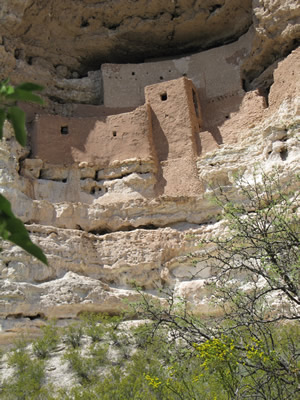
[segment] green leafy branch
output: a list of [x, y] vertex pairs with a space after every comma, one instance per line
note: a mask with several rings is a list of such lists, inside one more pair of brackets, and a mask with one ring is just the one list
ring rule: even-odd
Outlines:
[[17, 101], [32, 102], [42, 105], [44, 100], [33, 92], [43, 90], [42, 86], [32, 83], [24, 83], [14, 87], [9, 84], [9, 79], [0, 82], [0, 139], [2, 139], [3, 133], [3, 126], [6, 119], [12, 123], [16, 138], [20, 145], [25, 146], [27, 137], [26, 132], [25, 123], [26, 113], [16, 105]]
[[[17, 140], [22, 146], [26, 146], [27, 137], [25, 125], [26, 116], [24, 111], [17, 106], [17, 101], [31, 102], [43, 105], [43, 99], [34, 93], [43, 89], [42, 86], [32, 83], [24, 83], [14, 87], [9, 84], [9, 79], [0, 82], [0, 141], [3, 136], [3, 129], [5, 120], [11, 122]], [[47, 265], [47, 260], [42, 250], [32, 242], [24, 225], [20, 219], [16, 218], [11, 209], [11, 204], [4, 196], [0, 194], [0, 235], [3, 240], [8, 240], [17, 245]]]

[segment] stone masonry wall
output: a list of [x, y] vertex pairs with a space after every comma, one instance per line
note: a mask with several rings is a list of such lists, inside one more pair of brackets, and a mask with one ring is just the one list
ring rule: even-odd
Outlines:
[[206, 100], [220, 96], [224, 96], [243, 92], [240, 71], [240, 66], [249, 54], [251, 40], [250, 42], [251, 31], [244, 35], [236, 42], [209, 50], [176, 59], [148, 62], [137, 64], [102, 64], [102, 74], [104, 97], [104, 104], [108, 107], [124, 107], [137, 106], [143, 104], [145, 100], [144, 95], [144, 88], [149, 85], [164, 81], [170, 80], [185, 76], [192, 80], [200, 94], [200, 98]]
[[117, 159], [123, 160], [133, 158], [138, 154], [140, 158], [146, 158], [151, 155], [149, 126], [147, 106], [145, 105], [138, 108], [132, 112], [102, 117], [73, 118], [69, 118], [52, 115], [42, 115], [38, 116], [35, 122], [31, 140], [32, 144], [32, 157], [41, 159], [46, 162], [53, 164], [68, 164], [84, 162], [98, 164], [104, 167]]
[[34, 122], [34, 128], [31, 136], [32, 158], [38, 158], [47, 163], [67, 165], [84, 162], [101, 166], [107, 166], [117, 160], [122, 161], [137, 157], [141, 159], [153, 158], [160, 162], [168, 158], [174, 158], [185, 157], [185, 147], [188, 152], [196, 153], [196, 142], [195, 135], [201, 127], [201, 116], [200, 103], [194, 86], [191, 81], [186, 78], [171, 81], [150, 86], [146, 88], [146, 97], [147, 103], [131, 112], [112, 115], [105, 115], [101, 117], [69, 118], [53, 115], [37, 115]]

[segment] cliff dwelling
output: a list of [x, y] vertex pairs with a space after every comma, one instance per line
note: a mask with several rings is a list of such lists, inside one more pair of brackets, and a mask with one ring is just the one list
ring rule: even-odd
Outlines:
[[[75, 180], [78, 190], [73, 190], [74, 200], [90, 202], [110, 192], [111, 188], [103, 187], [101, 180], [101, 169], [130, 160], [138, 165], [146, 162], [148, 166], [145, 171], [151, 175], [140, 195], [148, 197], [154, 197], [161, 194], [181, 196], [187, 193], [197, 195], [203, 190], [196, 164], [196, 159], [224, 144], [237, 143], [239, 139], [238, 131], [240, 127], [244, 128], [243, 113], [250, 105], [254, 116], [247, 115], [247, 124], [253, 123], [262, 113], [266, 105], [265, 98], [258, 92], [244, 93], [240, 72], [240, 66], [249, 51], [248, 33], [232, 44], [175, 59], [149, 61], [139, 64], [103, 64], [100, 71], [95, 71], [86, 78], [64, 80], [70, 94], [73, 85], [79, 85], [88, 79], [98, 94], [98, 100], [89, 100], [89, 104], [71, 103], [71, 108], [62, 105], [61, 110], [48, 115], [44, 110], [29, 109], [28, 116], [33, 120], [30, 126], [31, 138], [31, 156], [23, 164], [22, 173], [29, 176], [33, 165], [40, 165], [35, 172], [36, 177], [64, 184], [60, 190], [55, 190], [57, 201], [71, 195], [68, 186], [71, 179], [73, 188]], [[36, 198], [47, 198], [43, 194], [46, 182], [40, 182], [40, 186], [34, 182]], [[76, 172], [80, 179], [75, 177], [74, 166], [80, 171]], [[60, 164], [60, 173], [55, 172]], [[235, 126], [235, 131], [230, 127]]]
[[103, 116], [93, 117], [76, 117], [64, 118], [59, 116], [42, 114], [36, 116], [31, 137], [33, 158], [40, 158], [45, 162], [52, 164], [68, 164], [84, 162], [91, 163], [99, 167], [105, 167], [117, 159], [121, 162], [134, 157], [142, 159], [158, 157], [160, 161], [164, 160], [160, 154], [165, 154], [164, 159], [178, 158], [180, 154], [185, 157], [185, 147], [191, 148], [196, 155], [196, 135], [201, 127], [201, 115], [200, 104], [196, 89], [190, 80], [184, 77], [179, 79], [145, 87], [146, 104], [137, 108], [133, 111], [126, 113], [105, 116], [105, 108]]
[[[197, 154], [197, 135], [200, 130], [202, 122], [199, 98], [195, 87], [189, 79], [184, 77], [178, 79], [144, 87], [146, 103], [131, 112], [106, 116], [103, 108], [104, 115], [96, 117], [75, 117], [65, 118], [53, 115], [36, 115], [31, 136], [32, 157], [54, 166], [63, 164], [65, 166], [84, 163], [95, 168], [97, 177], [97, 171], [110, 165], [116, 160], [121, 163], [129, 159], [138, 159], [142, 162], [148, 160], [154, 161], [156, 171], [161, 170], [161, 162], [169, 163], [169, 174], [176, 176], [178, 167], [176, 160], [181, 162], [184, 158], [189, 166]], [[196, 175], [196, 168], [194, 163], [194, 175]], [[181, 184], [180, 190], [186, 190]], [[191, 176], [191, 171], [185, 171]], [[162, 185], [159, 180], [158, 185]]]

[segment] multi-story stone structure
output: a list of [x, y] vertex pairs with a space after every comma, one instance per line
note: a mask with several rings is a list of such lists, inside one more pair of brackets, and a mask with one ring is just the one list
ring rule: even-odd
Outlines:
[[32, 152], [32, 158], [39, 159], [53, 166], [58, 165], [69, 165], [86, 163], [99, 170], [108, 166], [117, 161], [121, 162], [135, 158], [145, 161], [150, 159], [154, 162], [157, 181], [157, 187], [161, 193], [165, 185], [161, 185], [161, 181], [166, 181], [163, 176], [162, 170], [167, 164], [170, 175], [178, 176], [177, 166], [179, 168], [183, 160], [188, 166], [197, 154], [197, 136], [201, 127], [201, 110], [196, 88], [189, 79], [183, 77], [179, 79], [152, 85], [145, 88], [146, 103], [130, 112], [111, 115], [105, 115], [105, 109], [101, 108], [104, 114], [97, 117], [64, 117], [46, 114], [36, 115], [31, 136]]
[[160, 161], [184, 156], [185, 151], [197, 152], [196, 136], [201, 126], [201, 113], [199, 100], [196, 89], [190, 80], [184, 77], [179, 79], [149, 86], [145, 90], [146, 103], [130, 112], [106, 116], [103, 108], [103, 115], [96, 117], [72, 117], [68, 118], [55, 115], [36, 115], [31, 139], [32, 143], [32, 156], [52, 164], [66, 164], [88, 162], [103, 167], [116, 160], [122, 161], [136, 157], [143, 159], [151, 157], [156, 158]]
[[[42, 110], [32, 110], [26, 113], [33, 121], [31, 132], [31, 160], [26, 160], [25, 170], [29, 171], [32, 165], [38, 165], [33, 176], [66, 184], [72, 179], [72, 188], [77, 187], [71, 198], [90, 203], [110, 190], [102, 187], [99, 181], [103, 175], [102, 170], [118, 163], [134, 163], [136, 167], [125, 168], [126, 171], [146, 171], [152, 174], [150, 189], [139, 193], [144, 196], [198, 194], [202, 188], [196, 166], [198, 158], [223, 145], [238, 143], [245, 128], [260, 119], [265, 108], [265, 98], [257, 91], [244, 93], [240, 67], [249, 52], [248, 32], [237, 41], [217, 48], [175, 59], [149, 61], [138, 64], [103, 64], [100, 70], [86, 78], [64, 80], [68, 92], [72, 92], [70, 83], [79, 87], [88, 79], [93, 90], [93, 75], [97, 76], [97, 88], [100, 84], [102, 94], [98, 105], [94, 102], [87, 104], [72, 103], [59, 106], [51, 115]], [[36, 196], [44, 198], [45, 186], [50, 186], [39, 179], [34, 192]], [[57, 187], [52, 193], [62, 193], [56, 199], [72, 196], [64, 184], [63, 189]], [[79, 167], [81, 178], [71, 178]], [[83, 190], [94, 197], [88, 198], [79, 193]], [[87, 165], [91, 170], [87, 171], [82, 165]], [[121, 177], [130, 172], [122, 172]], [[87, 183], [86, 178], [94, 181]], [[248, 113], [250, 107], [252, 112]]]

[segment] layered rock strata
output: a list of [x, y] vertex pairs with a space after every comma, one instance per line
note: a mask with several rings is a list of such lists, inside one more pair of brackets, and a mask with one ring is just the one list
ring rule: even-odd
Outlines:
[[[5, 139], [1, 144], [1, 189], [12, 203], [14, 211], [25, 223], [33, 240], [43, 248], [49, 260], [49, 267], [42, 265], [15, 246], [4, 243], [0, 258], [0, 314], [2, 331], [0, 342], [11, 341], [16, 334], [25, 328], [32, 332], [46, 318], [75, 319], [84, 310], [118, 313], [125, 307], [123, 300], [133, 301], [136, 297], [134, 282], [150, 294], [160, 297], [159, 289], [174, 289], [176, 294], [190, 300], [200, 313], [211, 312], [205, 281], [214, 273], [208, 268], [203, 270], [199, 240], [223, 233], [224, 224], [215, 220], [220, 210], [208, 200], [211, 186], [222, 185], [233, 198], [240, 198], [235, 189], [234, 174], [242, 171], [249, 179], [258, 164], [266, 173], [276, 166], [283, 183], [299, 172], [300, 139], [299, 134], [299, 86], [300, 54], [298, 49], [279, 62], [294, 47], [298, 28], [296, 2], [255, 2], [235, 7], [235, 1], [203, 2], [167, 2], [164, 7], [173, 9], [158, 12], [162, 6], [152, 2], [135, 2], [135, 11], [122, 9], [121, 2], [75, 2], [78, 9], [87, 3], [80, 22], [71, 9], [72, 22], [61, 24], [55, 14], [66, 12], [69, 6], [51, 1], [46, 4], [14, 1], [2, 9], [2, 16], [9, 36], [2, 40], [3, 73], [11, 75], [15, 81], [36, 79], [45, 84], [50, 99], [44, 109], [27, 108], [30, 143], [24, 150], [16, 142], [8, 123], [5, 127]], [[138, 95], [127, 96], [129, 103], [105, 103], [105, 98], [118, 99], [118, 90], [130, 94], [130, 82], [140, 77], [132, 65], [107, 65], [100, 70], [101, 62], [125, 60], [123, 50], [130, 39], [130, 52], [125, 61], [139, 62], [157, 39], [161, 38], [161, 49], [148, 51], [147, 57], [164, 55], [168, 46], [172, 61], [156, 61], [157, 71], [164, 65], [177, 65], [176, 76], [155, 75], [154, 81], [139, 82]], [[234, 43], [195, 54], [191, 59], [207, 60], [207, 65], [181, 72], [191, 62], [185, 58], [174, 59], [175, 52], [211, 47], [227, 41]], [[170, 82], [185, 73], [194, 82], [189, 91], [190, 100], [184, 103], [185, 77]], [[142, 31], [148, 32], [154, 20], [158, 35], [147, 41], [137, 39]], [[240, 22], [225, 29], [217, 22], [226, 14]], [[162, 28], [167, 35], [172, 24], [174, 45], [169, 47], [163, 39]], [[116, 88], [110, 93], [107, 71], [119, 82]], [[153, 61], [144, 64], [134, 64], [140, 71], [153, 71]], [[204, 14], [207, 18], [203, 26], [192, 32], [193, 19], [200, 21]], [[119, 25], [113, 28], [105, 27], [104, 22], [113, 15]], [[41, 20], [46, 21], [49, 31], [38, 34]], [[75, 146], [71, 135], [76, 128], [81, 142]], [[93, 137], [101, 136], [105, 125], [106, 132], [97, 148]], [[160, 25], [176, 7], [178, 15]], [[117, 80], [127, 71], [136, 73], [128, 79]], [[270, 14], [280, 20], [271, 27]], [[79, 71], [95, 69], [84, 78]], [[248, 82], [248, 92], [244, 91], [242, 79]], [[143, 12], [146, 17], [124, 15]], [[148, 84], [145, 99], [140, 91]], [[261, 91], [271, 85], [269, 95]], [[100, 64], [88, 62], [89, 56]], [[170, 102], [174, 90], [176, 102]], [[64, 33], [66, 39], [57, 38]], [[253, 27], [244, 35], [253, 22]]]
[[269, 87], [272, 82], [272, 73], [278, 61], [284, 57], [299, 44], [299, 9], [297, 0], [245, 0], [241, 2], [237, 0], [168, 0], [164, 2], [141, 0], [114, 0], [92, 1], [88, 0], [68, 2], [55, 0], [37, 2], [33, 0], [1, 0], [0, 15], [1, 22], [0, 31], [0, 78], [10, 76], [14, 83], [26, 80], [37, 80], [47, 88], [47, 92], [53, 100], [83, 102], [101, 102], [101, 82], [99, 74], [91, 72], [98, 71], [103, 63], [110, 62], [126, 63], [131, 62], [143, 62], [151, 58], [180, 56], [233, 42], [250, 30], [252, 36], [250, 52], [243, 63], [242, 72], [245, 87], [252, 90], [259, 86]]

